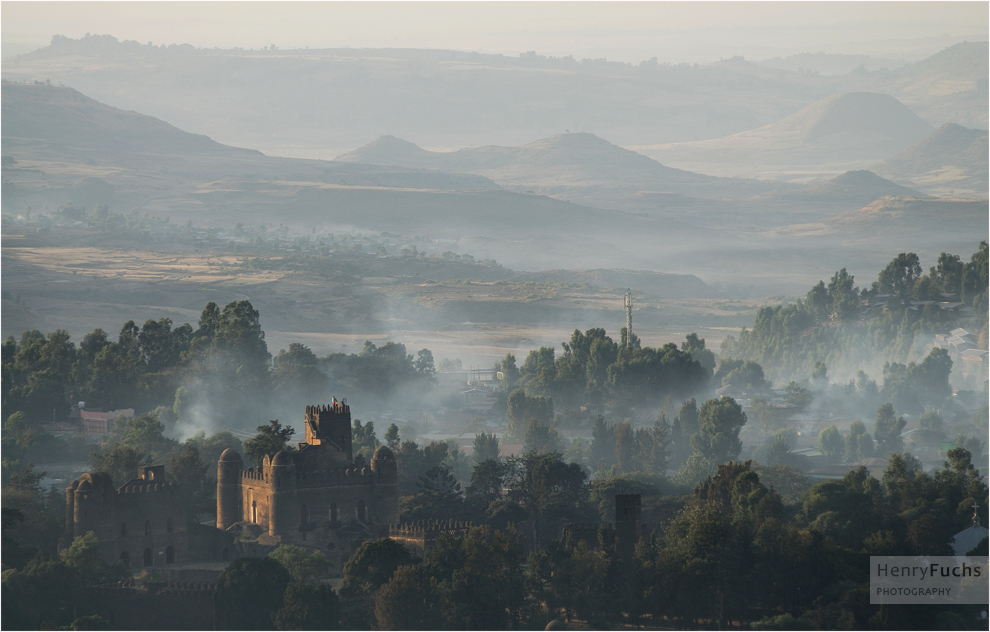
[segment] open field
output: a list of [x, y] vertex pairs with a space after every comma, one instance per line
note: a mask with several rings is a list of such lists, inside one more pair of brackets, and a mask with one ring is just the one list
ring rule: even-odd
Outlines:
[[[622, 288], [550, 281], [435, 279], [418, 276], [386, 276], [370, 267], [381, 263], [373, 257], [334, 257], [239, 254], [228, 252], [200, 252], [186, 245], [149, 245], [123, 241], [93, 245], [101, 240], [84, 229], [56, 229], [40, 234], [3, 234], [2, 262], [4, 273], [2, 336], [19, 336], [24, 329], [67, 329], [76, 341], [98, 326], [112, 334], [126, 321], [166, 318], [195, 325], [202, 307], [210, 300], [219, 303], [248, 299], [259, 310], [271, 352], [303, 341], [318, 354], [358, 351], [365, 340], [403, 342], [411, 349], [430, 348], [436, 357], [460, 358], [467, 364], [486, 364], [510, 352], [520, 354], [543, 344], [557, 346], [576, 328], [604, 327], [614, 338], [623, 324]], [[648, 346], [681, 341], [688, 332], [696, 332], [716, 347], [725, 335], [751, 322], [753, 310], [763, 301], [720, 298], [665, 298], [654, 293], [637, 292], [633, 328]]]

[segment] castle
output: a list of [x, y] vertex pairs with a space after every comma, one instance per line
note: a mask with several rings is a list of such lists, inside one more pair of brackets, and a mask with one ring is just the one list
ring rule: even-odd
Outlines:
[[353, 459], [350, 408], [344, 403], [335, 403], [330, 405], [306, 407], [304, 420], [305, 438], [296, 451], [281, 451], [270, 458], [266, 455], [261, 467], [244, 470], [241, 456], [232, 449], [226, 450], [219, 458], [217, 484], [217, 528], [223, 530], [234, 528], [259, 533], [258, 543], [273, 545], [283, 543], [332, 549], [347, 548], [355, 536], [386, 537], [389, 524], [398, 522], [399, 515], [397, 465], [394, 454], [386, 445], [376, 449], [369, 466]]
[[70, 545], [73, 539], [92, 531], [98, 539], [101, 555], [109, 561], [121, 560], [127, 567], [147, 567], [191, 561], [223, 561], [231, 559], [234, 544], [232, 536], [207, 526], [188, 522], [184, 495], [178, 487], [164, 480], [164, 465], [140, 467], [138, 477], [115, 489], [110, 474], [102, 472], [85, 473], [66, 488], [66, 530], [59, 542], [60, 550]]
[[343, 403], [329, 405], [305, 407], [305, 441], [295, 450], [264, 457], [262, 466], [244, 469], [241, 456], [232, 448], [224, 451], [217, 464], [217, 528], [188, 521], [182, 489], [164, 480], [164, 465], [140, 467], [138, 477], [116, 489], [108, 473], [96, 472], [84, 474], [66, 489], [66, 530], [60, 541], [60, 549], [70, 546], [72, 538], [95, 532], [103, 557], [109, 561], [121, 560], [129, 567], [147, 567], [187, 562], [226, 561], [251, 552], [248, 540], [263, 547], [287, 543], [348, 553], [363, 539], [385, 537], [390, 524], [399, 522], [397, 464], [393, 452], [383, 445], [376, 450], [368, 467], [361, 458], [353, 459], [350, 408]]

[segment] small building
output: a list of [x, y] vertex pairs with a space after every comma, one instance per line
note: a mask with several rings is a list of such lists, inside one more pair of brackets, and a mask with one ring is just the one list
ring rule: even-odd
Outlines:
[[126, 419], [132, 419], [135, 415], [134, 408], [120, 409], [109, 411], [87, 410], [81, 407], [78, 410], [79, 417], [83, 428], [83, 433], [87, 438], [102, 439], [109, 435], [115, 420], [119, 417]]

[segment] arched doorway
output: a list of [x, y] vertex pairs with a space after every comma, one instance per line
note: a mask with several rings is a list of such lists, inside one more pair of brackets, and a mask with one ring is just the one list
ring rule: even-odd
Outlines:
[[166, 564], [170, 564], [175, 563], [175, 551], [173, 546], [170, 545], [166, 547], [165, 555], [166, 557]]
[[143, 554], [143, 566], [147, 567], [153, 565], [153, 554], [151, 548], [145, 548]]

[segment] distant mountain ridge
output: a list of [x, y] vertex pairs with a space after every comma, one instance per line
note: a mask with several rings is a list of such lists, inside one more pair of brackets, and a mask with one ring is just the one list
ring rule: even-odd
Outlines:
[[911, 184], [927, 192], [939, 194], [963, 194], [986, 197], [990, 183], [990, 162], [988, 158], [988, 131], [968, 128], [950, 122], [903, 151], [874, 166], [872, 170], [895, 181]]
[[490, 146], [460, 149], [452, 152], [433, 152], [392, 136], [383, 136], [364, 146], [335, 158], [339, 162], [358, 162], [483, 175], [504, 186], [568, 198], [584, 195], [629, 196], [646, 191], [672, 192], [700, 198], [745, 197], [772, 189], [775, 185], [758, 181], [720, 178], [668, 167], [651, 158], [616, 145], [591, 133], [566, 133], [554, 135], [519, 147]]
[[760, 197], [764, 199], [774, 199], [831, 204], [838, 203], [864, 205], [883, 197], [894, 196], [921, 196], [920, 192], [900, 185], [883, 178], [873, 172], [865, 170], [850, 171], [828, 180], [790, 191], [770, 193]]
[[16, 139], [28, 139], [35, 145], [45, 145], [52, 151], [79, 156], [98, 155], [105, 147], [112, 146], [117, 153], [162, 155], [173, 154], [212, 156], [262, 156], [261, 152], [223, 145], [203, 135], [186, 132], [156, 118], [111, 107], [90, 98], [69, 87], [4, 82], [2, 92], [3, 135], [6, 153], [10, 148], [9, 142], [17, 143]]
[[887, 94], [854, 92], [826, 97], [768, 125], [722, 138], [684, 143], [677, 143], [639, 148], [642, 152], [663, 162], [694, 170], [725, 175], [750, 176], [769, 172], [780, 174], [779, 178], [804, 177], [817, 169], [834, 172], [836, 166], [842, 166], [848, 171], [862, 168], [903, 150], [935, 129], [894, 97]]

